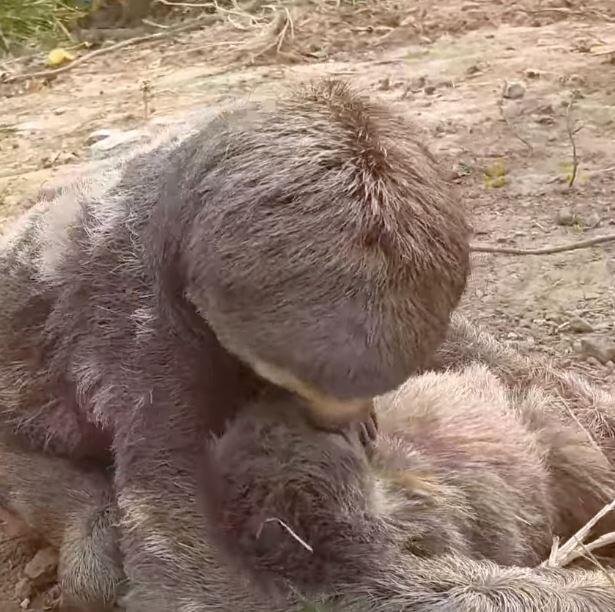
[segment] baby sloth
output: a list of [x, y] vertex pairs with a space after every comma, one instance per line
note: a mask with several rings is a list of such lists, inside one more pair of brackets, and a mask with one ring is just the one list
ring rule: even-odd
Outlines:
[[[217, 508], [210, 509], [212, 540], [223, 547], [228, 562], [252, 573], [255, 584], [283, 593], [290, 585], [310, 601], [338, 602], [341, 610], [451, 610], [469, 612], [492, 610], [603, 611], [615, 606], [615, 589], [598, 575], [577, 570], [528, 569], [547, 557], [555, 535], [569, 537], [581, 524], [567, 523], [569, 501], [590, 482], [597, 493], [576, 504], [588, 520], [615, 493], [615, 470], [597, 446], [580, 429], [572, 416], [562, 419], [550, 410], [555, 399], [536, 387], [522, 394], [512, 393], [485, 366], [474, 364], [458, 372], [428, 373], [412, 378], [396, 393], [378, 399], [379, 435], [369, 462], [357, 436], [315, 431], [307, 425], [299, 410], [287, 409], [298, 399], [282, 394], [264, 399], [241, 414], [215, 446], [216, 467], [225, 482]], [[333, 593], [372, 598], [372, 604], [343, 604]]]

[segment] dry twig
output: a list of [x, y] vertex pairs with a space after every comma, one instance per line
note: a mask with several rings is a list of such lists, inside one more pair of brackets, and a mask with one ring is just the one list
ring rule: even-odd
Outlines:
[[210, 25], [221, 20], [221, 16], [216, 14], [203, 15], [189, 22], [152, 34], [136, 37], [121, 41], [112, 45], [98, 49], [80, 57], [67, 65], [54, 69], [44, 70], [32, 73], [17, 74], [6, 77], [2, 82], [5, 83], [13, 83], [36, 78], [52, 78], [69, 71], [76, 67], [102, 55], [114, 52], [125, 47], [168, 38], [175, 34], [186, 32], [196, 29], [205, 25]]
[[165, 6], [181, 8], [208, 8], [212, 6], [212, 3], [208, 2], [204, 3], [197, 3], [177, 1], [165, 0], [155, 0], [154, 4], [161, 4]]
[[216, 0], [209, 1], [201, 3], [187, 2], [176, 0], [154, 0], [158, 3], [166, 6], [180, 8], [190, 8], [213, 9], [214, 12], [223, 14], [227, 16], [227, 21], [232, 25], [240, 29], [244, 29], [232, 20], [231, 16], [241, 17], [249, 22], [251, 26], [258, 24], [260, 20], [252, 13], [262, 8], [263, 0], [258, 3], [253, 3], [244, 9], [240, 7], [235, 1], [231, 9], [220, 6]]
[[580, 546], [583, 551], [582, 556], [586, 559], [590, 561], [607, 579], [610, 583], [613, 588], [615, 588], [615, 579], [599, 561], [596, 557], [586, 545], [580, 542]]
[[574, 117], [573, 115], [574, 105], [576, 101], [576, 93], [573, 92], [567, 108], [566, 125], [566, 129], [572, 152], [572, 171], [568, 183], [568, 189], [572, 188], [576, 179], [578, 173], [579, 161], [576, 143], [575, 136], [582, 128], [584, 126], [575, 126]]
[[274, 11], [274, 17], [262, 36], [269, 40], [262, 48], [255, 53], [251, 55], [251, 63], [275, 48], [277, 54], [279, 54], [286, 39], [287, 34], [290, 29], [290, 37], [294, 39], [294, 24], [289, 9], [284, 6], [282, 11], [273, 6], [267, 6]]
[[142, 93], [142, 97], [144, 112], [144, 118], [147, 122], [150, 116], [150, 103], [152, 95], [152, 88], [150, 80], [143, 80], [140, 86], [140, 89]]
[[589, 239], [562, 245], [545, 247], [534, 249], [524, 249], [475, 244], [471, 245], [471, 252], [504, 254], [513, 255], [547, 255], [587, 248], [594, 246], [611, 242], [615, 242], [615, 234], [609, 234]]
[[500, 96], [497, 103], [500, 115], [502, 119], [506, 124], [510, 130], [513, 135], [521, 142], [525, 145], [531, 155], [533, 151], [533, 147], [531, 143], [525, 138], [521, 135], [509, 119], [506, 114], [505, 109], [505, 98], [504, 96], [508, 85], [507, 81], [504, 81], [501, 92]]
[[259, 539], [263, 529], [266, 524], [273, 522], [277, 523], [284, 529], [288, 532], [290, 536], [294, 539], [302, 546], [312, 554], [314, 549], [297, 534], [293, 531], [291, 527], [287, 525], [284, 521], [276, 517], [272, 517], [264, 520], [260, 526], [256, 534], [256, 539]]
[[559, 567], [564, 567], [584, 555], [584, 549], [589, 552], [615, 542], [615, 532], [606, 534], [589, 543], [583, 543], [595, 525], [606, 515], [615, 509], [615, 499], [603, 508], [567, 541], [559, 548], [559, 541], [556, 537], [548, 560], [544, 561], [540, 566]]

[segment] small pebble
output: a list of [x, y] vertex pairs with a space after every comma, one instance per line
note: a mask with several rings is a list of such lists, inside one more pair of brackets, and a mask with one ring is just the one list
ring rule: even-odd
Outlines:
[[545, 125], [553, 125], [555, 122], [554, 118], [548, 115], [542, 115], [538, 117], [537, 117], [536, 121], [538, 124]]
[[592, 333], [594, 330], [593, 326], [587, 321], [579, 316], [576, 316], [568, 322], [567, 329], [575, 333]]
[[599, 226], [601, 222], [601, 217], [597, 213], [593, 213], [582, 219], [584, 226], [588, 228], [594, 228]]
[[506, 84], [503, 93], [503, 97], [507, 99], [519, 99], [524, 97], [526, 91], [526, 87], [520, 82], [512, 82]]
[[391, 86], [389, 77], [386, 77], [380, 81], [378, 87], [379, 90], [383, 91], [387, 91], [391, 89]]
[[568, 81], [570, 84], [577, 87], [585, 85], [586, 81], [585, 77], [581, 75], [577, 74], [573, 74], [569, 77]]
[[19, 580], [15, 586], [14, 592], [16, 600], [22, 601], [31, 597], [32, 591], [32, 584], [28, 579], [24, 577]]
[[560, 209], [557, 213], [556, 219], [556, 223], [561, 226], [571, 226], [575, 224], [577, 220], [577, 216], [572, 209], [568, 207], [565, 207]]

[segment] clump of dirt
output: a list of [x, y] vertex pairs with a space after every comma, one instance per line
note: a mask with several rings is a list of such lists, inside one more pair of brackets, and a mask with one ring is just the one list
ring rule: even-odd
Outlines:
[[60, 593], [56, 582], [57, 552], [47, 546], [40, 539], [36, 538], [10, 516], [0, 510], [0, 611], [7, 612], [22, 610], [31, 610], [39, 612], [57, 609]]

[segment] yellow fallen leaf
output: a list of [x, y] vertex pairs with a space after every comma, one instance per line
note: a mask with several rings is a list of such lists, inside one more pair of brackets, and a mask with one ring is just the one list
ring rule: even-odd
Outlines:
[[485, 175], [493, 179], [498, 177], [502, 177], [506, 175], [505, 165], [504, 161], [500, 160], [485, 168]]
[[493, 188], [500, 188], [506, 185], [506, 176], [490, 177], [485, 174], [484, 179], [485, 186]]
[[64, 49], [60, 48], [56, 48], [49, 52], [47, 60], [47, 64], [52, 67], [59, 66], [67, 62], [74, 60], [74, 56], [69, 52]]

